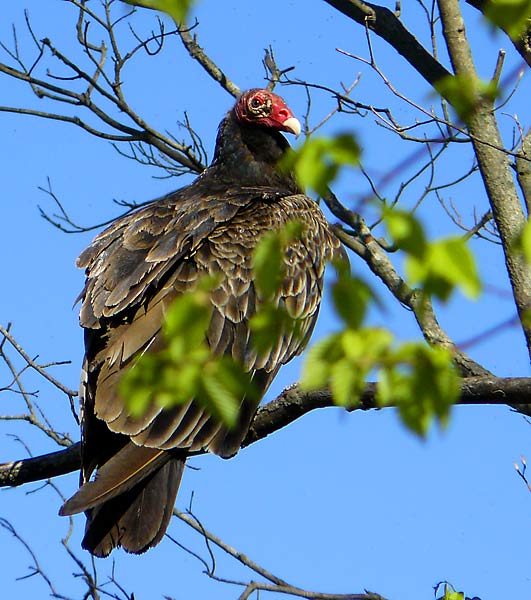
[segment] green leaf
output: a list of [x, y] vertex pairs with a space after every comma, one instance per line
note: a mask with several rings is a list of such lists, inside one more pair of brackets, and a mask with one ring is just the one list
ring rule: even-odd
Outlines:
[[360, 279], [352, 276], [351, 273], [345, 270], [341, 270], [338, 274], [338, 280], [333, 284], [332, 293], [335, 307], [339, 315], [349, 328], [359, 329], [363, 322], [369, 301], [374, 298], [374, 294], [367, 284]]
[[393, 209], [385, 212], [384, 217], [387, 229], [396, 246], [415, 257], [422, 258], [426, 250], [427, 244], [423, 228], [415, 216], [410, 213], [401, 210]]
[[417, 342], [403, 344], [395, 353], [392, 360], [383, 368], [379, 379], [378, 392], [378, 400], [383, 405], [396, 405], [405, 424], [414, 432], [425, 437], [434, 418], [442, 426], [446, 425], [451, 407], [459, 397], [460, 388], [458, 375], [453, 364], [451, 353], [444, 348], [432, 347]]
[[444, 600], [465, 600], [465, 596], [463, 593], [459, 592], [452, 591], [449, 591], [445, 592]]
[[435, 87], [440, 94], [449, 101], [462, 120], [466, 122], [475, 109], [486, 99], [493, 102], [499, 95], [499, 89], [494, 81], [485, 82], [473, 75], [465, 74], [460, 73], [456, 75], [449, 75], [441, 79], [435, 83]]
[[167, 346], [155, 353], [146, 353], [139, 356], [120, 381], [120, 393], [133, 417], [140, 417], [153, 404], [168, 408], [188, 402], [192, 399], [229, 428], [236, 423], [239, 407], [244, 397], [259, 398], [256, 385], [250, 381], [250, 375], [229, 356], [214, 357], [205, 339], [211, 316], [210, 293], [219, 282], [219, 277], [206, 277], [199, 281], [196, 289], [178, 298], [167, 312], [163, 332]]
[[531, 18], [531, 0], [492, 0], [486, 2], [483, 10], [485, 17], [494, 24], [506, 31], [513, 40], [517, 40], [526, 31], [529, 26], [529, 21]]
[[164, 12], [171, 16], [178, 24], [185, 23], [189, 12], [196, 0], [121, 0], [131, 5], [132, 5]]
[[177, 354], [177, 345], [182, 345], [183, 351], [196, 347], [204, 340], [210, 319], [211, 313], [211, 307], [207, 305], [206, 299], [201, 291], [196, 290], [181, 296], [174, 301], [167, 312], [164, 327], [165, 336], [170, 340]]
[[402, 419], [409, 429], [421, 436], [425, 436], [434, 420], [441, 426], [446, 425], [451, 407], [459, 397], [460, 389], [459, 378], [453, 364], [451, 352], [443, 348], [429, 346], [422, 342], [406, 343], [397, 348], [393, 348], [393, 338], [389, 330], [374, 328], [365, 328], [357, 330], [349, 329], [324, 339], [310, 349], [303, 365], [301, 389], [306, 390], [320, 389], [329, 386], [335, 403], [347, 407], [355, 406], [365, 386], [366, 379], [372, 371], [378, 370], [377, 402], [382, 406], [390, 405], [398, 407]]
[[360, 149], [358, 144], [352, 134], [341, 134], [333, 138], [326, 149], [326, 150], [332, 160], [339, 165], [347, 165], [354, 166], [358, 165], [360, 156]]
[[167, 339], [182, 338], [186, 349], [196, 347], [204, 340], [211, 316], [212, 309], [208, 294], [220, 283], [220, 277], [212, 276], [204, 276], [199, 280], [194, 289], [177, 298], [166, 312], [163, 330]]
[[320, 195], [325, 195], [328, 187], [335, 178], [339, 169], [338, 165], [323, 159], [326, 150], [327, 142], [322, 138], [316, 138], [312, 140], [307, 140], [300, 150], [298, 156], [295, 161], [294, 169], [297, 179], [302, 187], [307, 187], [314, 190]]
[[217, 362], [210, 363], [202, 375], [201, 380], [201, 385], [205, 393], [201, 395], [209, 413], [229, 427], [233, 427], [237, 421], [240, 404], [242, 397], [237, 395], [236, 390], [238, 387], [231, 378], [241, 377], [241, 387], [244, 387], [245, 374], [241, 370], [237, 373], [231, 374], [229, 371], [230, 367], [222, 362], [222, 357], [220, 357]]
[[156, 397], [157, 404], [164, 407], [169, 407], [185, 403], [191, 398], [197, 395], [202, 374], [204, 361], [197, 357], [196, 359], [177, 361], [169, 360], [163, 374], [165, 381], [160, 383], [161, 388]]
[[251, 329], [253, 333], [252, 340], [253, 346], [261, 353], [266, 353], [276, 346], [281, 338], [286, 337], [296, 337], [300, 336], [300, 329], [301, 321], [291, 317], [284, 306], [280, 306], [272, 302], [269, 302], [262, 305], [257, 313], [250, 320]]
[[519, 236], [514, 245], [515, 249], [523, 254], [525, 261], [531, 266], [531, 222], [527, 221], [524, 226]]
[[138, 362], [124, 374], [119, 383], [119, 387], [120, 395], [125, 398], [127, 407], [133, 417], [140, 417], [146, 412], [153, 400], [153, 390], [159, 380], [159, 375], [161, 371], [161, 365], [151, 354], [144, 357], [143, 365], [139, 367]]
[[255, 286], [261, 297], [265, 299], [270, 299], [275, 296], [278, 292], [285, 275], [286, 269], [283, 259], [283, 250], [281, 237], [279, 232], [271, 232], [264, 236], [256, 246], [253, 257], [253, 271]]
[[336, 177], [340, 168], [344, 166], [356, 166], [359, 162], [360, 150], [354, 136], [350, 134], [342, 134], [332, 138], [324, 137], [307, 138], [301, 149], [290, 151], [282, 161], [284, 169], [294, 172], [297, 179], [302, 187], [309, 187], [322, 196], [326, 195], [328, 187]]
[[439, 593], [439, 588], [442, 588], [444, 595], [437, 598], [437, 600], [466, 600], [465, 594], [461, 592], [457, 592], [451, 584], [447, 582], [441, 582], [436, 586], [435, 593]]
[[430, 249], [430, 260], [433, 266], [433, 272], [442, 277], [446, 277], [448, 281], [461, 288], [464, 294], [471, 298], [477, 298], [481, 291], [481, 284], [473, 255], [469, 248], [465, 239], [460, 237], [453, 237], [431, 244]]
[[356, 404], [365, 386], [365, 380], [370, 371], [386, 359], [392, 339], [391, 333], [382, 329], [366, 328], [358, 330], [347, 329], [341, 333], [332, 335], [319, 342], [308, 351], [303, 367], [301, 381], [301, 388], [310, 390], [322, 388], [329, 385], [335, 402], [342, 406], [352, 406]]
[[407, 253], [405, 264], [406, 273], [412, 285], [421, 284], [426, 292], [443, 300], [447, 300], [455, 287], [459, 287], [468, 297], [475, 298], [481, 293], [481, 284], [473, 255], [464, 238], [460, 237], [452, 237], [428, 243], [426, 239], [422, 226], [414, 216], [408, 213], [394, 209], [386, 212], [384, 218], [388, 231], [396, 246]]
[[459, 287], [469, 298], [477, 298], [481, 291], [481, 284], [473, 255], [468, 246], [466, 240], [460, 237], [451, 237], [428, 244], [427, 251], [422, 259], [411, 256], [407, 257], [405, 265], [406, 271], [410, 280], [413, 284], [422, 283], [426, 292], [446, 301], [454, 288]]
[[454, 287], [448, 280], [445, 274], [441, 277], [435, 274], [432, 268], [432, 264], [429, 258], [423, 259], [419, 259], [413, 256], [407, 256], [405, 263], [405, 270], [410, 283], [414, 285], [420, 284], [428, 295], [437, 297], [443, 301], [447, 301], [453, 291]]
[[343, 354], [341, 350], [340, 334], [333, 334], [315, 344], [307, 351], [303, 365], [300, 383], [301, 390], [311, 390], [320, 389], [326, 386], [329, 380], [331, 365], [342, 358]]
[[379, 328], [365, 328], [358, 330], [347, 329], [341, 335], [340, 339], [342, 348], [345, 355], [353, 364], [357, 364], [368, 371], [375, 367], [387, 358], [387, 355], [391, 347], [393, 339], [392, 334], [387, 330]]
[[365, 378], [367, 371], [358, 369], [347, 359], [342, 359], [333, 365], [330, 371], [330, 387], [334, 401], [338, 406], [352, 407], [359, 403], [360, 396], [365, 386]]
[[260, 393], [256, 383], [252, 381], [250, 373], [244, 370], [243, 366], [239, 364], [230, 356], [213, 357], [205, 364], [200, 374], [198, 390], [195, 399], [204, 405], [208, 412], [230, 429], [237, 424], [241, 404], [244, 399], [258, 401]]
[[254, 283], [259, 301], [258, 311], [251, 319], [250, 324], [253, 332], [252, 343], [259, 352], [265, 353], [277, 345], [282, 337], [289, 336], [296, 337], [300, 335], [301, 320], [291, 316], [284, 303], [280, 298], [280, 291], [286, 275], [288, 259], [287, 249], [295, 241], [301, 238], [305, 230], [306, 225], [297, 219], [289, 222], [281, 229], [270, 232], [260, 240], [255, 249], [253, 257], [253, 273]]
[[305, 230], [306, 225], [297, 219], [285, 224], [283, 228], [276, 231], [272, 231], [261, 238], [254, 251], [253, 258], [253, 273], [255, 286], [261, 298], [266, 300], [270, 300], [277, 296], [286, 273], [286, 251], [289, 245], [301, 238]]

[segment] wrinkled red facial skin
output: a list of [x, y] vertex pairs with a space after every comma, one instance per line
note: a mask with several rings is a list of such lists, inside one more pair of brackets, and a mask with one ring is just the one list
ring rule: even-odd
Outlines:
[[258, 124], [275, 130], [282, 131], [291, 132], [291, 130], [283, 125], [286, 120], [295, 116], [281, 97], [264, 89], [252, 89], [243, 93], [239, 98], [235, 107], [235, 112], [238, 119], [243, 122], [251, 124]]

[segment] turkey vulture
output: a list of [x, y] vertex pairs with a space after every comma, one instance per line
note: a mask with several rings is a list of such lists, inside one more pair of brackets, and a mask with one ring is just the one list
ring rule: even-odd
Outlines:
[[[204, 274], [219, 274], [219, 283], [210, 293], [212, 312], [206, 340], [214, 355], [228, 354], [245, 367], [263, 396], [280, 367], [302, 351], [314, 327], [321, 299], [325, 262], [343, 257], [344, 252], [316, 203], [302, 193], [292, 175], [280, 171], [277, 163], [290, 146], [280, 131], [300, 134], [300, 124], [281, 97], [264, 89], [252, 89], [242, 94], [220, 124], [212, 164], [191, 184], [114, 221], [79, 257], [77, 265], [86, 269], [86, 283], [81, 295], [80, 322], [85, 334], [85, 352], [80, 389], [82, 428], [81, 489], [61, 507], [60, 515], [70, 515], [85, 511], [87, 524], [82, 546], [96, 556], [105, 557], [118, 545], [132, 553], [140, 554], [160, 542], [167, 528], [188, 453], [204, 449], [227, 459], [238, 451], [257, 409], [257, 398], [242, 398], [236, 426], [229, 429], [211, 416], [193, 397], [186, 404], [163, 409], [153, 401], [141, 418], [131, 416], [117, 386], [123, 373], [140, 355], [165, 348], [162, 328], [165, 312], [176, 298], [187, 293]], [[289, 243], [283, 257], [287, 272], [281, 285], [279, 301], [299, 324], [299, 336], [280, 335], [278, 343], [265, 354], [255, 351], [249, 321], [261, 303], [252, 276], [253, 252], [260, 238], [296, 219], [304, 224], [302, 236]]]

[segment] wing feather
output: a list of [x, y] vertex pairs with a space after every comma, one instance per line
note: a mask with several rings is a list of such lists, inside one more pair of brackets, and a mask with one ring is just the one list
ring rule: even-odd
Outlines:
[[[163, 410], [153, 402], [142, 417], [132, 418], [119, 394], [117, 383], [123, 372], [137, 356], [146, 351], [155, 352], [165, 345], [161, 331], [165, 312], [175, 297], [191, 289], [202, 274], [221, 274], [220, 284], [210, 293], [213, 309], [207, 339], [214, 354], [230, 354], [247, 368], [264, 392], [280, 367], [301, 351], [311, 334], [318, 313], [325, 264], [339, 247], [315, 203], [301, 195], [287, 197], [271, 205], [249, 201], [244, 207], [234, 204], [199, 218], [199, 232], [185, 230], [195, 221], [177, 207], [170, 208], [180, 214], [165, 217], [157, 206], [156, 230], [164, 233], [163, 238], [150, 248], [150, 213], [147, 209], [140, 222], [116, 228], [117, 234], [127, 237], [127, 251], [144, 259], [130, 270], [130, 254], [116, 270], [123, 278], [114, 290], [99, 289], [113, 279], [102, 266], [96, 254], [86, 254], [82, 260], [89, 265], [87, 291], [84, 302], [91, 305], [91, 312], [106, 324], [100, 312], [101, 298], [105, 297], [105, 309], [113, 319], [108, 330], [107, 342], [97, 355], [94, 413], [114, 432], [129, 436], [136, 445], [157, 448], [207, 449], [225, 456], [235, 453], [244, 437], [257, 408], [256, 402], [242, 397], [238, 426], [230, 432], [216, 422], [192, 399], [185, 405]], [[279, 301], [284, 303], [290, 315], [300, 320], [301, 334], [297, 337], [286, 331], [279, 331], [277, 341], [269, 351], [259, 354], [253, 347], [250, 320], [256, 311], [258, 302], [252, 275], [252, 254], [257, 242], [265, 232], [279, 228], [295, 217], [307, 223], [305, 237], [292, 243], [285, 256], [286, 276], [279, 292]], [[113, 259], [122, 259], [121, 253], [107, 235], [94, 243], [106, 254], [110, 271]], [[96, 265], [101, 276], [93, 282], [90, 264]], [[129, 312], [115, 313], [125, 303]], [[178, 223], [185, 229], [167, 231]], [[164, 285], [157, 288], [153, 285], [164, 277]]]

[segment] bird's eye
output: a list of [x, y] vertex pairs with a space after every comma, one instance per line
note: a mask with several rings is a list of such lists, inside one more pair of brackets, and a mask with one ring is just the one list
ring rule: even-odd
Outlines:
[[250, 103], [250, 106], [255, 109], [258, 108], [261, 106], [262, 102], [258, 97], [253, 97]]

